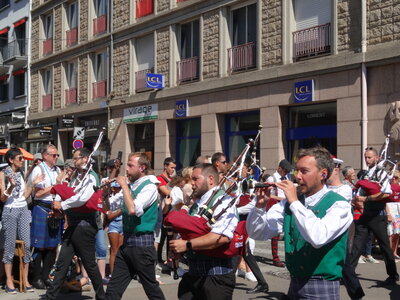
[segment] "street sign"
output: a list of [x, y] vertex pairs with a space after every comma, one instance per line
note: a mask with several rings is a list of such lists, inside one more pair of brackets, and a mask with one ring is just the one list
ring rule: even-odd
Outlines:
[[83, 148], [84, 144], [82, 140], [78, 139], [77, 139], [73, 141], [73, 147], [74, 149], [78, 149]]
[[83, 127], [74, 127], [73, 140], [75, 140], [79, 139], [83, 140], [85, 135], [85, 128]]

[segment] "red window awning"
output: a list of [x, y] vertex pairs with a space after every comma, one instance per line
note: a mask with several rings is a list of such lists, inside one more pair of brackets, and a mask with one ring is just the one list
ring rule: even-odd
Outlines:
[[4, 35], [5, 34], [9, 31], [9, 27], [5, 27], [4, 29], [0, 30], [0, 35]]
[[18, 21], [14, 23], [14, 27], [17, 27], [25, 23], [27, 19], [27, 17], [25, 17], [23, 18]]
[[9, 75], [3, 75], [1, 76], [0, 77], [0, 81], [4, 81], [7, 80], [7, 79]]
[[26, 69], [21, 69], [16, 71], [15, 71], [11, 74], [14, 76], [20, 75], [26, 72]]

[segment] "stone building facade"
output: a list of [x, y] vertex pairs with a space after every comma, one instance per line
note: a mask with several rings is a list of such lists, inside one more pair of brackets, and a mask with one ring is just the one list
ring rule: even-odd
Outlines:
[[[123, 150], [125, 158], [130, 151], [147, 151], [151, 156], [155, 169], [161, 171], [163, 158], [174, 155], [182, 165], [190, 163], [194, 155], [225, 151], [231, 161], [248, 137], [256, 132], [255, 122], [263, 126], [259, 148], [260, 164], [272, 172], [281, 158], [293, 159], [297, 148], [319, 142], [347, 163], [358, 169], [363, 167], [362, 150], [365, 145], [379, 147], [395, 122], [388, 117], [389, 108], [400, 99], [398, 84], [400, 55], [398, 55], [400, 22], [400, 0], [386, 0], [357, 1], [343, 0], [320, 0], [311, 11], [299, 0], [202, 1], [194, 0], [113, 1], [113, 6], [106, 11], [97, 11], [91, 0], [78, 0], [78, 43], [68, 48], [63, 44], [67, 23], [66, 5], [55, 1], [34, 0], [32, 4], [32, 41], [32, 61], [30, 123], [52, 124], [62, 132], [54, 142], [59, 142], [64, 158], [70, 157], [73, 129], [62, 127], [62, 118], [74, 118], [74, 127], [87, 127], [89, 133], [99, 129], [99, 122], [108, 129], [108, 143], [100, 163]], [[43, 19], [50, 13], [54, 14], [54, 52], [44, 56], [42, 41], [44, 26]], [[45, 71], [49, 67], [52, 71], [51, 77], [53, 93], [52, 111], [41, 111], [45, 81]], [[144, 82], [147, 73], [163, 74], [165, 87], [161, 89], [147, 89]], [[305, 102], [297, 101], [296, 86], [303, 81], [310, 84], [313, 101]], [[189, 108], [183, 118], [177, 114], [177, 108], [183, 100]], [[398, 140], [394, 140], [390, 150], [393, 156], [400, 152]], [[142, 110], [152, 109], [153, 115], [140, 115]], [[94, 136], [88, 136], [87, 145], [91, 145]], [[71, 61], [76, 61], [76, 70], [70, 67]], [[365, 90], [362, 81], [363, 75], [367, 78]], [[368, 119], [361, 120], [366, 109]], [[147, 46], [138, 45], [137, 41], [145, 42]], [[312, 14], [306, 21], [304, 15]]]

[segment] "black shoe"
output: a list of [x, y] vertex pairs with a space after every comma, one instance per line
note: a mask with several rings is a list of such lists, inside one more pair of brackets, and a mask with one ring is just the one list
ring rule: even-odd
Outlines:
[[44, 283], [46, 287], [47, 288], [51, 286], [53, 282], [52, 283], [52, 279], [51, 281], [48, 277], [45, 281], [44, 279]]
[[395, 282], [399, 281], [399, 277], [398, 276], [394, 277], [390, 277], [392, 276], [388, 277], [383, 283], [385, 285], [394, 285], [398, 284]]
[[255, 288], [251, 289], [246, 291], [247, 294], [263, 293], [267, 293], [269, 291], [269, 287], [268, 284], [262, 284], [264, 285], [258, 284], [257, 284]]
[[37, 280], [36, 280], [32, 282], [32, 286], [36, 289], [40, 289], [42, 290], [46, 289], [45, 283], [41, 280], [43, 279], [39, 279]]

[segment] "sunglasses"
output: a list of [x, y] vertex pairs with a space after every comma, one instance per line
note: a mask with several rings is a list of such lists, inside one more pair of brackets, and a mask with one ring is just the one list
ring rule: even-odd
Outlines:
[[61, 155], [57, 154], [49, 154], [48, 152], [48, 155], [53, 156], [51, 157], [56, 158], [57, 156], [57, 158]]
[[24, 157], [22, 156], [19, 156], [17, 157], [14, 158], [17, 159], [20, 161], [24, 160]]
[[227, 164], [227, 163], [226, 159], [225, 161], [218, 161], [223, 164]]
[[366, 147], [365, 149], [366, 151], [370, 150], [374, 150], [374, 148], [372, 147]]

